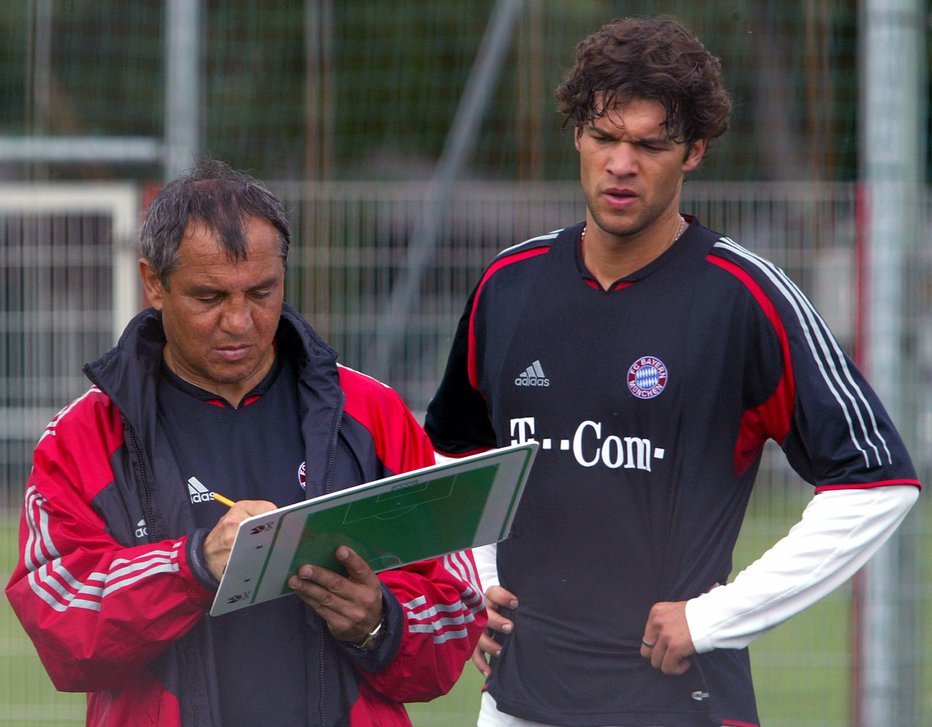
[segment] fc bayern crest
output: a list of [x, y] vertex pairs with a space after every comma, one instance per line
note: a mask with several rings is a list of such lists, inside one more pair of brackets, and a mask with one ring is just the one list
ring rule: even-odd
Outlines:
[[627, 385], [632, 395], [641, 399], [648, 399], [656, 397], [665, 389], [668, 378], [667, 368], [661, 360], [652, 356], [644, 356], [635, 361], [629, 368], [627, 374]]
[[306, 490], [306, 462], [302, 462], [299, 467], [298, 472], [298, 484], [302, 490]]

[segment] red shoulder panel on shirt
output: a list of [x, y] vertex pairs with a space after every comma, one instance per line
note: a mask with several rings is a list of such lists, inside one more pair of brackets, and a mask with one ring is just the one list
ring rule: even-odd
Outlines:
[[492, 263], [484, 274], [477, 287], [470, 316], [468, 334], [468, 353], [467, 362], [469, 383], [478, 390], [478, 379], [476, 363], [475, 328], [475, 315], [483, 289], [488, 280], [505, 267], [549, 252], [550, 246], [541, 246], [518, 252], [499, 259]]
[[783, 441], [789, 431], [795, 396], [795, 384], [788, 335], [773, 303], [760, 286], [744, 269], [734, 263], [714, 255], [708, 255], [707, 260], [737, 278], [749, 291], [773, 326], [783, 354], [784, 370], [780, 380], [770, 399], [759, 406], [744, 412], [739, 436], [735, 451], [735, 468], [737, 473], [743, 473], [754, 460], [768, 437], [779, 443]]

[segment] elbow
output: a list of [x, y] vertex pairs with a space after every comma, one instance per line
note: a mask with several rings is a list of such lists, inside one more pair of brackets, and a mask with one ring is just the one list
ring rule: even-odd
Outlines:
[[912, 485], [896, 485], [887, 488], [891, 512], [897, 516], [897, 524], [903, 520], [919, 499], [920, 488]]
[[140, 667], [124, 665], [120, 667], [94, 660], [80, 660], [68, 657], [63, 659], [61, 654], [47, 655], [40, 654], [40, 659], [54, 687], [61, 692], [94, 692], [111, 691], [124, 686], [138, 677]]
[[90, 692], [109, 691], [123, 687], [137, 679], [152, 658], [150, 654], [144, 654], [138, 649], [132, 651], [128, 644], [120, 644], [113, 648], [101, 648], [101, 644], [93, 644], [81, 641], [72, 630], [33, 632], [28, 631], [40, 660], [54, 687], [61, 692]]
[[918, 501], [920, 490], [919, 486], [905, 486], [901, 489], [905, 489], [907, 492], [903, 494], [903, 498], [908, 504], [907, 509], [911, 509], [914, 504]]

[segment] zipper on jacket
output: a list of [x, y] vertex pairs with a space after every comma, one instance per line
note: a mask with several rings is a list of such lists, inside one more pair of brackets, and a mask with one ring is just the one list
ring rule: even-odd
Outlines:
[[329, 455], [324, 480], [324, 491], [327, 495], [331, 492], [331, 488], [336, 456], [337, 446], [338, 439], [342, 424], [342, 420], [345, 406], [345, 394], [341, 389], [340, 397], [333, 416], [331, 428], [332, 433], [328, 446]]
[[156, 536], [154, 532], [155, 523], [154, 510], [152, 504], [152, 493], [145, 469], [145, 460], [135, 432], [133, 428], [127, 425], [126, 430], [128, 433], [134, 457], [134, 463], [138, 470], [137, 475], [142, 485], [144, 493], [144, 498], [143, 507], [146, 523], [149, 541], [151, 543], [158, 542], [161, 538]]
[[[330, 493], [335, 465], [337, 446], [345, 405], [345, 394], [341, 389], [339, 399], [332, 419], [330, 440], [328, 444], [328, 459], [324, 479], [324, 493]], [[325, 680], [325, 661], [326, 641], [325, 628], [322, 624], [319, 631], [318, 644], [318, 673], [319, 695], [318, 708], [319, 724], [326, 725], [324, 708], [326, 687]]]
[[326, 725], [324, 708], [325, 698], [325, 686], [324, 669], [325, 641], [324, 628], [322, 627], [319, 632], [318, 645], [318, 674], [319, 692], [318, 709], [319, 725]]

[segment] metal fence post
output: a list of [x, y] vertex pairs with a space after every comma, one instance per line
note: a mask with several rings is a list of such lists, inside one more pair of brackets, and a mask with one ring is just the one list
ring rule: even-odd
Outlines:
[[167, 180], [173, 179], [193, 165], [201, 147], [201, 110], [203, 106], [201, 95], [202, 66], [200, 41], [201, 35], [202, 0], [168, 0], [166, 5], [165, 130], [164, 172]]
[[451, 188], [474, 146], [479, 129], [523, 6], [523, 0], [497, 0], [457, 109], [440, 158], [430, 181], [424, 202], [422, 216], [409, 244], [405, 261], [378, 330], [378, 342], [367, 370], [390, 381], [389, 369], [407, 324], [407, 318], [419, 290], [422, 274], [432, 257], [445, 207], [451, 196]]
[[[860, 63], [862, 108], [860, 115], [861, 178], [867, 209], [867, 279], [866, 372], [896, 422], [903, 426], [904, 325], [904, 289], [906, 252], [918, 236], [923, 154], [919, 148], [923, 125], [920, 69], [926, 54], [921, 50], [925, 20], [920, 0], [865, 0], [861, 7], [862, 46]], [[908, 565], [902, 559], [902, 528], [867, 565], [863, 577], [857, 629], [863, 643], [853, 645], [861, 660], [856, 666], [855, 724], [861, 727], [916, 724], [916, 696], [900, 694], [901, 684], [915, 683], [905, 671], [914, 663], [917, 644], [909, 618], [912, 611], [903, 604], [901, 570]]]

